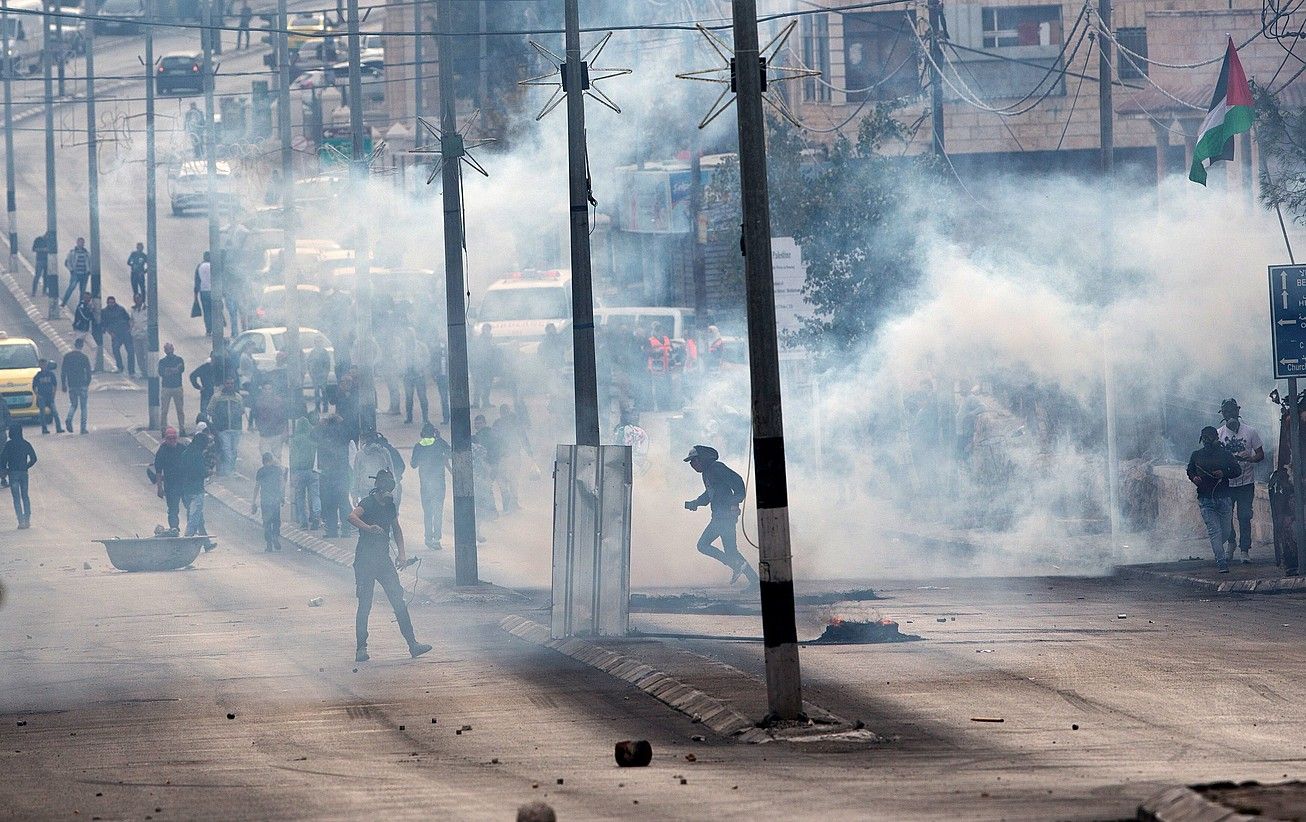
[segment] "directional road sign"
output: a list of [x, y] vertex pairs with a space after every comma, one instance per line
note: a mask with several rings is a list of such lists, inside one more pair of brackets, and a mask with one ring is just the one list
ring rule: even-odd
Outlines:
[[1268, 270], [1273, 347], [1273, 368], [1275, 380], [1306, 377], [1306, 265], [1286, 265], [1282, 266], [1270, 266]]

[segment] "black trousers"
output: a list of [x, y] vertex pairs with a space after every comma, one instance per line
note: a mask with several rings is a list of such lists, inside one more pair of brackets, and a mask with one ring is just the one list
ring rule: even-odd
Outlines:
[[164, 496], [166, 504], [168, 527], [175, 530], [179, 529], [180, 522], [179, 515], [179, 510], [182, 497], [182, 491], [180, 487], [168, 487], [165, 483], [164, 492]]
[[356, 644], [358, 649], [366, 648], [368, 637], [368, 624], [376, 582], [380, 584], [394, 611], [402, 635], [410, 646], [417, 643], [409, 612], [404, 601], [404, 590], [388, 553], [370, 552], [355, 557], [354, 567], [358, 605], [356, 616]]

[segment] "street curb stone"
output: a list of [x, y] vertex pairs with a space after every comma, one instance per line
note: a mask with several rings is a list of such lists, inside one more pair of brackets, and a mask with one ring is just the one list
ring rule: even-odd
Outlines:
[[1280, 577], [1273, 577], [1245, 580], [1210, 580], [1180, 572], [1169, 572], [1144, 569], [1128, 566], [1116, 566], [1115, 575], [1132, 578], [1143, 579], [1194, 588], [1216, 593], [1261, 593], [1265, 594], [1306, 592], [1306, 576]]
[[1223, 805], [1210, 801], [1191, 788], [1181, 786], [1167, 789], [1143, 802], [1138, 809], [1137, 818], [1143, 822], [1256, 822], [1273, 822], [1265, 817], [1256, 817], [1240, 814]]
[[519, 616], [509, 616], [500, 621], [500, 627], [515, 637], [556, 651], [627, 682], [661, 702], [699, 722], [722, 736], [749, 743], [763, 743], [773, 741], [773, 736], [766, 731], [756, 727], [755, 722], [727, 705], [705, 693], [635, 660], [605, 649], [579, 638], [554, 639], [547, 627]]

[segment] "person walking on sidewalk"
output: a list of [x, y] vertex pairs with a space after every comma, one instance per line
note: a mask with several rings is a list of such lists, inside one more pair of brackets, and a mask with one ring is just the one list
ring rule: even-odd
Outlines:
[[126, 373], [133, 377], [135, 373], [135, 357], [131, 342], [131, 331], [132, 319], [125, 308], [112, 296], [108, 296], [101, 312], [101, 325], [103, 332], [109, 334], [111, 351], [115, 361], [115, 366], [118, 373], [124, 373], [124, 362], [122, 351], [125, 346], [127, 353], [125, 367]]
[[349, 513], [352, 509], [348, 494], [350, 474], [349, 448], [351, 443], [347, 426], [338, 414], [331, 414], [321, 420], [317, 432], [317, 463], [321, 473], [320, 484], [321, 514], [327, 539], [347, 535]]
[[[1220, 442], [1242, 466], [1242, 473], [1229, 481], [1229, 491], [1234, 513], [1227, 536], [1229, 559], [1233, 559], [1237, 551], [1241, 551], [1241, 563], [1250, 563], [1251, 532], [1255, 495], [1255, 464], [1264, 460], [1265, 455], [1262, 437], [1256, 429], [1242, 422], [1240, 418], [1240, 407], [1234, 397], [1223, 401], [1220, 411], [1225, 423], [1218, 429]], [[1233, 526], [1235, 520], [1238, 526], [1236, 536]]]
[[227, 476], [231, 474], [238, 459], [238, 450], [244, 416], [244, 399], [236, 389], [234, 378], [228, 377], [223, 384], [222, 391], [212, 399], [206, 409], [206, 414], [218, 440], [221, 450], [221, 459], [218, 472], [219, 476]]
[[256, 473], [253, 499], [251, 513], [258, 513], [261, 505], [262, 509], [262, 520], [265, 542], [265, 552], [280, 551], [281, 509], [284, 502], [285, 472], [271, 452], [264, 452], [262, 456], [262, 465]]
[[204, 251], [201, 263], [196, 266], [194, 274], [194, 291], [195, 299], [199, 305], [204, 324], [206, 334], [211, 334], [213, 321], [212, 281], [211, 276], [212, 272], [211, 255], [209, 251]]
[[301, 529], [314, 530], [321, 526], [320, 482], [316, 464], [318, 442], [309, 419], [302, 417], [294, 421], [294, 432], [290, 438], [289, 452], [290, 485], [292, 497], [292, 511], [297, 524]]
[[44, 281], [48, 275], [48, 233], [43, 233], [36, 236], [33, 240], [31, 250], [33, 254], [34, 274], [31, 291], [31, 296], [36, 297], [39, 283], [44, 289]]
[[74, 415], [79, 408], [81, 412], [80, 431], [83, 435], [87, 433], [88, 400], [92, 369], [89, 357], [83, 352], [84, 340], [79, 338], [74, 341], [74, 350], [67, 353], [63, 359], [61, 371], [61, 389], [70, 396], [65, 426], [66, 430], [71, 434]]
[[[175, 348], [172, 342], [166, 342], [164, 346], [165, 356], [160, 359], [157, 367], [160, 381], [161, 415], [161, 424], [166, 430], [170, 403], [174, 406], [177, 419], [177, 429], [184, 434], [185, 428], [184, 394], [182, 380], [185, 369], [184, 359], [175, 353]], [[200, 408], [206, 407], [202, 403]]]
[[[187, 513], [187, 524], [185, 536], [207, 535], [205, 519], [205, 484], [209, 474], [210, 462], [209, 455], [213, 447], [213, 437], [208, 433], [206, 423], [200, 421], [191, 440], [185, 447], [181, 457], [182, 469], [182, 501]], [[211, 547], [207, 542], [204, 549], [210, 551]]]
[[420, 496], [423, 513], [425, 546], [434, 550], [441, 550], [442, 528], [446, 494], [445, 474], [449, 471], [451, 448], [434, 425], [428, 422], [422, 428], [421, 437], [413, 449], [410, 466], [418, 471]]
[[389, 544], [392, 537], [398, 549], [397, 565], [407, 564], [404, 537], [398, 518], [398, 511], [393, 495], [395, 483], [393, 474], [385, 469], [376, 474], [374, 486], [349, 515], [349, 521], [360, 531], [353, 564], [358, 602], [356, 617], [356, 662], [367, 662], [368, 623], [376, 583], [380, 583], [392, 607], [402, 635], [407, 642], [411, 656], [415, 658], [431, 650], [432, 646], [417, 641], [410, 616], [404, 600], [404, 591], [398, 576], [396, 562], [391, 559]]
[[59, 388], [59, 382], [53, 361], [43, 359], [39, 362], [41, 370], [33, 377], [33, 389], [37, 402], [38, 412], [43, 434], [49, 434], [49, 425], [52, 420], [58, 433], [63, 433], [62, 423], [56, 405], [56, 395]]
[[253, 13], [247, 1], [241, 5], [239, 12], [238, 21], [239, 29], [237, 33], [236, 44], [236, 50], [242, 49], [242, 38], [244, 44], [243, 49], [250, 49], [250, 42], [252, 19]]
[[21, 424], [14, 424], [9, 428], [8, 440], [0, 451], [0, 476], [7, 480], [12, 497], [19, 530], [30, 528], [31, 514], [31, 506], [29, 494], [28, 472], [37, 462], [36, 454], [31, 444], [24, 439]]
[[98, 349], [102, 344], [103, 335], [98, 313], [95, 309], [92, 296], [89, 292], [84, 292], [74, 312], [72, 326], [79, 339], [84, 339], [89, 335]]
[[1229, 569], [1229, 558], [1225, 552], [1226, 537], [1232, 525], [1232, 503], [1229, 490], [1229, 481], [1241, 475], [1243, 469], [1231, 453], [1220, 444], [1218, 430], [1211, 426], [1206, 426], [1201, 431], [1199, 440], [1202, 447], [1191, 454], [1187, 467], [1187, 476], [1196, 487], [1198, 507], [1206, 528], [1219, 573], [1227, 573]]
[[75, 289], [79, 291], [79, 295], [85, 295], [90, 271], [90, 252], [86, 247], [84, 238], [78, 237], [73, 248], [68, 253], [64, 261], [64, 265], [69, 274], [70, 279], [61, 301], [61, 306], [66, 306], [71, 298], [72, 293]]
[[149, 268], [149, 258], [145, 251], [143, 243], [138, 242], [127, 258], [130, 276], [130, 283], [134, 300], [139, 297], [142, 302], [147, 298], [147, 283], [146, 279]]
[[[732, 570], [732, 585], [742, 574], [753, 586], [758, 584], [757, 574], [738, 550], [736, 532], [741, 506], [745, 498], [745, 487], [741, 476], [720, 461], [718, 452], [709, 446], [694, 445], [684, 460], [697, 472], [701, 474], [705, 490], [698, 498], [685, 502], [685, 509], [693, 511], [704, 505], [710, 505], [711, 517], [696, 546], [699, 552], [716, 560]], [[720, 540], [722, 548], [717, 550], [712, 544], [715, 539]]]
[[146, 358], [148, 339], [148, 311], [144, 295], [137, 294], [133, 296], [133, 305], [131, 309], [131, 322], [130, 327], [131, 351], [142, 378], [148, 377], [147, 362]]
[[185, 446], [180, 443], [177, 429], [169, 426], [163, 433], [163, 441], [155, 454], [152, 466], [152, 477], [155, 483], [157, 496], [165, 501], [168, 528], [175, 533], [180, 531], [179, 508], [183, 497], [185, 464], [184, 455]]

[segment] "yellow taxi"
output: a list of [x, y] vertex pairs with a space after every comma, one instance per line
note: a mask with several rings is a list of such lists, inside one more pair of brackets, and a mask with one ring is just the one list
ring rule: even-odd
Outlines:
[[39, 356], [36, 344], [28, 338], [11, 337], [0, 331], [0, 398], [7, 405], [12, 418], [16, 420], [37, 418], [38, 410], [32, 380], [39, 370]]

